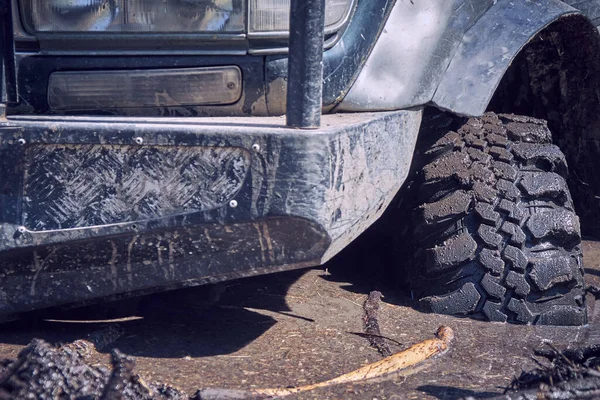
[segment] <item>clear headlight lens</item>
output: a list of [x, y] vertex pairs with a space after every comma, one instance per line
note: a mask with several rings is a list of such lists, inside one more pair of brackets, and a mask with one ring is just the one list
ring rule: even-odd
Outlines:
[[[196, 33], [200, 32], [221, 33], [240, 33], [246, 31], [246, 6], [248, 1], [249, 17], [248, 33], [286, 32], [289, 28], [289, 18], [290, 0], [21, 0], [21, 11], [27, 29], [32, 33], [45, 32], [77, 33], [92, 32], [114, 32], [135, 33], [144, 32], [167, 33]], [[343, 24], [350, 12], [353, 0], [326, 0], [325, 30], [333, 31]]]
[[[290, 0], [250, 0], [249, 14], [249, 32], [262, 32], [285, 31], [289, 30], [289, 22]], [[325, 19], [325, 28], [333, 30], [344, 21], [350, 11], [352, 0], [326, 0]]]
[[22, 0], [23, 14], [27, 28], [35, 32], [127, 32], [180, 32], [184, 33], [207, 32], [243, 32], [245, 28], [245, 0]]

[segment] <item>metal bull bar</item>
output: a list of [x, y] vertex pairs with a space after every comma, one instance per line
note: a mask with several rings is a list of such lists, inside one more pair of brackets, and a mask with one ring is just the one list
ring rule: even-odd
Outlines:
[[286, 120], [288, 127], [310, 129], [320, 127], [322, 102], [323, 56], [325, 0], [291, 0], [288, 67], [288, 82]]
[[12, 4], [11, 0], [0, 0], [0, 46], [2, 46], [0, 53], [1, 60], [0, 61], [1, 78], [0, 101], [0, 115], [5, 116], [6, 109], [5, 105], [8, 103], [17, 103], [17, 82], [15, 56], [14, 37], [12, 18]]

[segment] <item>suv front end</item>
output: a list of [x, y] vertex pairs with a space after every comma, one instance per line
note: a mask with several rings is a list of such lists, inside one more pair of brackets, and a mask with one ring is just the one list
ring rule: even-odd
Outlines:
[[[321, 264], [341, 250], [381, 215], [407, 176], [422, 110], [323, 115], [320, 110], [332, 111], [354, 81], [391, 9], [391, 1], [329, 0], [317, 15], [307, 6], [293, 15], [288, 64], [289, 2], [270, 0], [161, 0], [154, 1], [98, 0], [25, 0], [4, 3], [13, 14], [4, 14], [3, 89], [6, 115], [0, 125], [0, 175], [2, 179], [0, 243], [1, 277], [0, 315], [6, 319], [25, 311], [215, 282], [233, 278]], [[281, 116], [287, 104], [287, 120]]]

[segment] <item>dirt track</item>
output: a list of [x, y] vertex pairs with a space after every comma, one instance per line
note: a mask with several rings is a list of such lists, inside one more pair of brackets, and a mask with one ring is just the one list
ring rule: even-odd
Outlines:
[[[600, 309], [590, 300], [591, 325], [579, 328], [533, 327], [484, 322], [421, 313], [411, 308], [409, 297], [394, 294], [366, 272], [347, 271], [344, 259], [337, 259], [321, 269], [290, 272], [228, 283], [217, 305], [204, 310], [202, 300], [215, 294], [198, 290], [154, 296], [146, 307], [129, 307], [131, 315], [138, 314], [145, 318], [108, 324], [30, 320], [5, 325], [0, 335], [0, 357], [13, 359], [32, 338], [42, 338], [52, 343], [65, 343], [91, 336], [100, 344], [101, 353], [89, 352], [89, 361], [108, 365], [110, 349], [115, 347], [137, 359], [136, 370], [146, 382], [162, 382], [178, 388], [190, 395], [199, 387], [245, 388], [296, 386], [325, 380], [381, 359], [379, 353], [368, 345], [368, 340], [348, 332], [362, 332], [363, 303], [371, 289], [382, 290], [384, 297], [379, 314], [379, 323], [383, 335], [400, 342], [402, 346], [388, 343], [393, 352], [432, 336], [438, 326], [444, 324], [453, 328], [456, 334], [455, 344], [450, 352], [400, 376], [376, 383], [339, 386], [301, 394], [295, 398], [417, 399], [430, 398], [450, 399], [471, 395], [483, 398], [500, 392], [521, 369], [533, 368], [532, 349], [541, 347], [543, 340], [549, 340], [559, 348], [600, 342]], [[588, 283], [600, 284], [600, 242], [586, 241], [583, 246]], [[59, 317], [72, 320], [104, 318], [108, 315], [104, 306], [62, 313]]]

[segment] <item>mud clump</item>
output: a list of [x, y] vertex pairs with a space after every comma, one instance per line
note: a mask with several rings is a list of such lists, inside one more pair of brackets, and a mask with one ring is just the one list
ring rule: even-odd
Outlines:
[[5, 360], [0, 363], [0, 399], [73, 399], [82, 400], [101, 399], [105, 400], [122, 399], [189, 399], [176, 389], [163, 385], [148, 385], [134, 372], [135, 360], [114, 349], [111, 353], [112, 368], [96, 365], [89, 365], [80, 352], [67, 346], [56, 347], [42, 340], [34, 339], [27, 347], [20, 352], [17, 360]]
[[511, 387], [518, 389], [542, 385], [552, 385], [563, 382], [568, 381], [578, 380], [591, 377], [596, 378], [600, 378], [600, 345], [596, 345], [585, 347], [560, 351], [549, 344], [550, 350], [535, 350], [534, 354], [545, 359], [550, 362], [548, 366], [538, 362], [540, 367], [528, 372], [524, 372], [518, 377], [513, 380]]
[[[600, 345], [595, 345], [579, 348], [560, 351], [548, 344], [550, 350], [535, 350], [534, 355], [544, 358], [546, 362], [534, 359], [540, 366], [530, 371], [525, 371], [514, 379], [503, 395], [492, 399], [523, 400], [593, 399], [600, 399]], [[472, 400], [469, 396], [466, 400]]]

